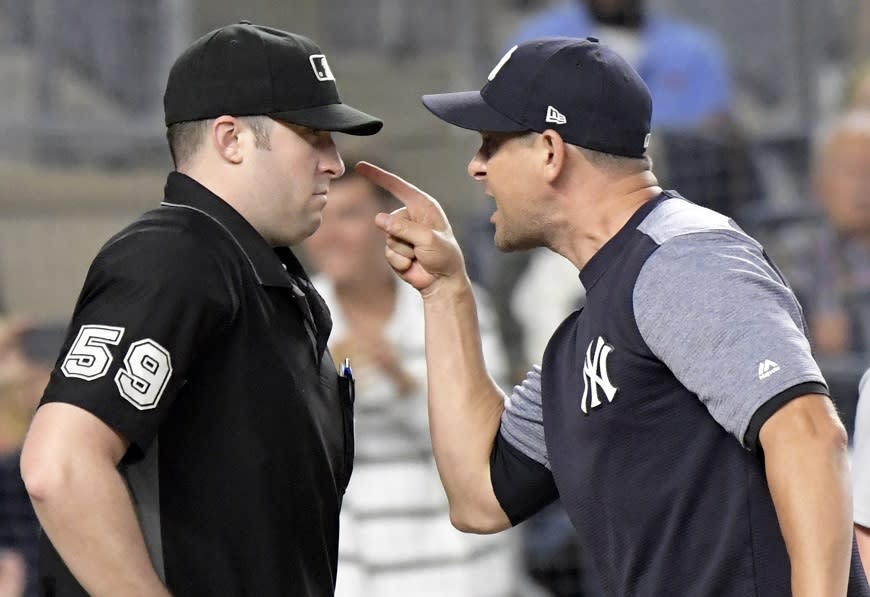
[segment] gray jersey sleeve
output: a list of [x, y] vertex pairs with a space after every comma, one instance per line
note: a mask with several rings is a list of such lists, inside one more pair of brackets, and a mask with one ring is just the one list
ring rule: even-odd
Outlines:
[[525, 455], [549, 469], [550, 467], [546, 449], [543, 422], [541, 394], [541, 370], [539, 366], [535, 365], [521, 385], [515, 386], [511, 394], [506, 401], [501, 421], [501, 432], [504, 438], [514, 447]]
[[854, 522], [866, 527], [870, 527], [870, 368], [862, 377], [859, 387], [859, 398], [855, 422], [854, 443], [852, 462], [853, 492], [854, 503], [853, 510]]
[[757, 409], [770, 399], [799, 384], [812, 382], [824, 384], [824, 380], [811, 354], [801, 310], [792, 292], [765, 258], [759, 244], [738, 230], [722, 229], [678, 234], [664, 241], [645, 263], [636, 282], [633, 299], [636, 320], [641, 335], [652, 352], [665, 363], [683, 385], [698, 396], [716, 421], [743, 443], [748, 426]]

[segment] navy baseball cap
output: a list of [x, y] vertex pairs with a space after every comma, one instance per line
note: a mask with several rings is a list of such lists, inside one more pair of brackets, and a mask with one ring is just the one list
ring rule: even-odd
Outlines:
[[652, 102], [649, 90], [638, 74], [625, 59], [594, 38], [544, 38], [515, 46], [504, 55], [489, 75], [488, 81], [480, 91], [473, 91], [427, 95], [422, 98], [424, 105], [437, 117], [458, 127], [479, 131], [512, 132], [556, 130], [567, 143], [602, 152], [629, 157], [643, 157], [649, 142]]
[[243, 21], [213, 31], [198, 39], [182, 53], [171, 68], [164, 96], [165, 122], [167, 126], [180, 122], [209, 119], [223, 115], [242, 116], [264, 115], [287, 122], [325, 131], [334, 131], [358, 135], [373, 135], [383, 127], [381, 120], [341, 102], [334, 77], [324, 54], [312, 40], [304, 36]]

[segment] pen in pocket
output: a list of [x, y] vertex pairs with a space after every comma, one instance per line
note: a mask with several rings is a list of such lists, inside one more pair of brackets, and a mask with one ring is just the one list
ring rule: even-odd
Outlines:
[[355, 400], [355, 387], [352, 369], [349, 357], [346, 357], [341, 367], [341, 376], [347, 388], [348, 397], [351, 404], [353, 404]]

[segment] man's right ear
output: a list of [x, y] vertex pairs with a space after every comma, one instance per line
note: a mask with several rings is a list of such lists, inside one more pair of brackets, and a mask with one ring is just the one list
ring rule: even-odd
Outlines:
[[545, 150], [543, 161], [543, 165], [546, 177], [549, 182], [555, 181], [561, 174], [566, 162], [566, 144], [559, 133], [552, 129], [548, 129], [539, 135], [538, 140]]
[[212, 124], [210, 131], [211, 141], [213, 146], [217, 152], [223, 159], [232, 164], [238, 164], [242, 162], [243, 158], [242, 144], [240, 142], [240, 134], [242, 130], [241, 123], [237, 118], [228, 115], [224, 115], [215, 119]]

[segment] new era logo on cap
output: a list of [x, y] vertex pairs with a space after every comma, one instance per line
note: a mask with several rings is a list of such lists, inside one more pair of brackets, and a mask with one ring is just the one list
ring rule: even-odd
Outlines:
[[329, 66], [325, 55], [321, 54], [310, 55], [309, 59], [316, 76], [318, 80], [322, 81], [335, 80], [334, 76]]
[[551, 123], [562, 125], [567, 123], [567, 118], [555, 108], [552, 106], [548, 106], [545, 121]]

